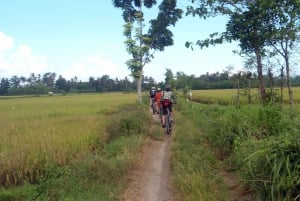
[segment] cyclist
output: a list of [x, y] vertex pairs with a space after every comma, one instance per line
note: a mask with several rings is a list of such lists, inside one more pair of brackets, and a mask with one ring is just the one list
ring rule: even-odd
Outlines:
[[169, 108], [170, 115], [172, 122], [173, 120], [173, 115], [172, 108], [172, 104], [176, 102], [176, 99], [174, 94], [171, 90], [171, 89], [170, 85], [166, 85], [165, 90], [166, 91], [163, 91], [161, 99], [162, 111], [162, 127], [165, 127], [166, 116], [167, 112], [167, 108]]
[[162, 114], [161, 111], [161, 100], [162, 92], [161, 88], [157, 88], [157, 92], [155, 96], [156, 109], [157, 113], [161, 115]]
[[153, 85], [151, 89], [149, 92], [150, 105], [153, 111], [153, 113], [154, 115], [156, 111], [154, 110], [156, 110], [155, 105], [155, 96], [157, 92], [155, 87]]

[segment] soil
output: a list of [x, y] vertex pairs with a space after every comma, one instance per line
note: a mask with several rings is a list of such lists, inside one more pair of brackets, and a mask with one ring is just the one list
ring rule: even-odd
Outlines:
[[[169, 167], [169, 150], [172, 139], [172, 135], [166, 135], [164, 140], [160, 141], [151, 139], [147, 139], [146, 143], [141, 152], [137, 162], [135, 166], [130, 174], [129, 183], [127, 188], [122, 197], [122, 201], [172, 201], [176, 200], [176, 194], [173, 190], [170, 182]], [[243, 187], [242, 186], [239, 181], [232, 172], [224, 170], [219, 170], [219, 175], [222, 177], [225, 184], [228, 188], [229, 196], [230, 201], [252, 201], [257, 200], [251, 196], [251, 192]], [[156, 122], [160, 122], [158, 115], [153, 115], [153, 118]]]
[[[123, 201], [170, 201], [174, 200], [174, 194], [171, 187], [169, 180], [169, 148], [171, 140], [171, 136], [165, 136], [166, 138], [162, 141], [147, 139], [146, 145], [144, 146], [137, 163], [130, 177], [131, 182], [128, 185], [128, 187], [123, 196]], [[160, 121], [158, 115], [153, 115], [153, 119], [158, 122]]]

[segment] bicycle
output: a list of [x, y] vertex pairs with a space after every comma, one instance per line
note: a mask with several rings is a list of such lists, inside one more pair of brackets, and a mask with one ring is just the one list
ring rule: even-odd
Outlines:
[[171, 134], [172, 120], [170, 114], [169, 108], [166, 108], [165, 123], [165, 130], [166, 134], [169, 134], [167, 135]]

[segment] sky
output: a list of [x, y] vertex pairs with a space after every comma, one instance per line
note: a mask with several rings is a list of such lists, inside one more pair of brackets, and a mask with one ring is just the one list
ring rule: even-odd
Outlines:
[[[123, 24], [122, 11], [112, 6], [112, 0], [2, 0], [0, 4], [0, 78], [9, 78], [15, 75], [29, 77], [31, 73], [43, 75], [48, 72], [53, 72], [67, 79], [77, 76], [78, 80], [88, 81], [89, 77], [97, 78], [108, 74], [112, 79], [130, 77], [130, 72], [125, 63], [130, 57], [125, 48], [123, 32]], [[171, 30], [174, 36], [174, 46], [166, 47], [163, 52], [155, 52], [153, 60], [144, 67], [144, 76], [153, 77], [156, 82], [164, 81], [166, 69], [170, 69], [174, 74], [178, 72], [198, 76], [208, 73], [223, 72], [227, 66], [232, 66], [237, 70], [243, 68], [243, 60], [239, 55], [234, 55], [232, 51], [238, 49], [237, 44], [224, 44], [202, 49], [196, 47], [192, 50], [185, 47], [185, 41], [194, 41], [207, 38], [212, 32], [221, 32], [225, 30], [226, 19], [221, 17], [205, 20], [195, 17], [183, 17]], [[187, 5], [184, 0], [180, 0], [179, 6], [183, 8]], [[151, 10], [150, 15], [155, 16], [156, 12]]]

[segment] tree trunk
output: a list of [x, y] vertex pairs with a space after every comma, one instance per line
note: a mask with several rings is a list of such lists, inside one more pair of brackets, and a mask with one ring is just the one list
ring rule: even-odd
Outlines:
[[293, 110], [294, 105], [293, 94], [291, 83], [290, 74], [289, 60], [287, 51], [285, 51], [285, 57], [286, 69], [287, 83], [289, 98], [290, 109]]
[[273, 76], [273, 75], [271, 67], [269, 68], [268, 69], [268, 73], [269, 79], [270, 85], [269, 83], [270, 87], [269, 85], [270, 89], [270, 93], [269, 96], [270, 94], [270, 99], [271, 103], [273, 103], [275, 98], [275, 94], [273, 84], [273, 79], [274, 81]]
[[[139, 57], [140, 66], [139, 77], [137, 83], [138, 87], [137, 85], [138, 95], [138, 102], [142, 103], [142, 88], [143, 72], [143, 66], [144, 68], [143, 61], [143, 56], [141, 53]], [[141, 19], [138, 21], [139, 25], [139, 41], [140, 51], [141, 51], [143, 44], [142, 38], [143, 34], [143, 21]], [[142, 6], [140, 6], [139, 9], [140, 13], [142, 13]]]
[[280, 76], [280, 90], [281, 104], [283, 104], [283, 95], [284, 81], [284, 67], [282, 66], [280, 70], [281, 71]]
[[248, 104], [251, 104], [251, 78], [249, 78], [248, 81]]
[[266, 101], [266, 93], [264, 85], [263, 73], [263, 69], [262, 62], [261, 53], [260, 49], [256, 49], [255, 54], [256, 54], [257, 64], [258, 81], [258, 85], [260, 94], [260, 96], [262, 103], [265, 103]]
[[142, 103], [142, 84], [143, 74], [144, 73], [140, 72], [140, 75], [138, 79], [137, 80], [137, 90], [138, 100], [136, 100], [140, 103]]

